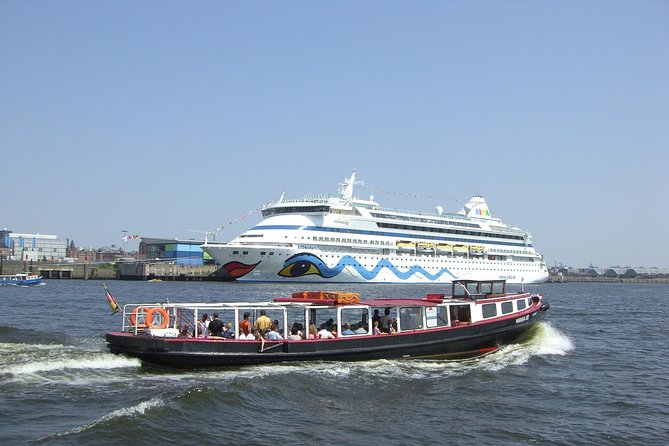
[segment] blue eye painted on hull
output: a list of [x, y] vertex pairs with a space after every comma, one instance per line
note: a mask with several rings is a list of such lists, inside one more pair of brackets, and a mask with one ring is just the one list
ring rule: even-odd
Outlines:
[[324, 278], [331, 278], [336, 276], [342, 272], [347, 265], [352, 268], [361, 276], [368, 280], [374, 279], [380, 272], [383, 268], [387, 268], [399, 279], [406, 280], [415, 274], [421, 274], [429, 280], [437, 280], [446, 273], [456, 280], [457, 277], [446, 268], [443, 268], [435, 274], [431, 274], [423, 268], [417, 265], [412, 266], [406, 271], [399, 271], [391, 262], [386, 259], [381, 259], [377, 265], [371, 270], [368, 270], [363, 266], [354, 258], [350, 256], [344, 256], [340, 260], [334, 267], [330, 268], [318, 257], [312, 254], [306, 253], [299, 253], [288, 258], [278, 275], [290, 278], [300, 277], [308, 275], [318, 275]]

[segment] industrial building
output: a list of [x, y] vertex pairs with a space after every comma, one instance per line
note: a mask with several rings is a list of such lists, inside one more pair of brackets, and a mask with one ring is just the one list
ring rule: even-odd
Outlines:
[[172, 262], [179, 265], [196, 265], [213, 264], [214, 262], [212, 258], [199, 247], [205, 242], [192, 240], [167, 239], [142, 237], [139, 246], [139, 254], [149, 262], [153, 260], [160, 261]]
[[0, 248], [7, 260], [31, 261], [53, 261], [65, 258], [67, 250], [67, 241], [58, 239], [57, 235], [17, 233], [6, 229], [0, 231]]

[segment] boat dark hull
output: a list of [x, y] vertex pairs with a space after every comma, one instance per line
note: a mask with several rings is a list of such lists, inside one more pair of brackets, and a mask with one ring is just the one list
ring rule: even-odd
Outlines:
[[217, 367], [240, 366], [293, 361], [358, 361], [380, 359], [458, 359], [481, 355], [516, 340], [532, 326], [542, 319], [548, 304], [540, 309], [521, 317], [503, 318], [488, 322], [422, 331], [348, 338], [344, 337], [328, 340], [309, 340], [274, 342], [266, 340], [263, 352], [259, 352], [260, 341], [237, 341], [206, 339], [164, 338], [121, 332], [107, 333], [106, 338], [110, 352], [140, 358], [143, 362], [173, 367]]

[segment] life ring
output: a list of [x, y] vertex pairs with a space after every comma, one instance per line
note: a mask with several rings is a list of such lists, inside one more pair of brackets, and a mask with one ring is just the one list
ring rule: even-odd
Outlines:
[[[149, 309], [144, 306], [139, 306], [134, 308], [130, 316], [130, 321], [132, 326], [139, 328], [146, 328], [147, 326], [148, 317], [147, 317]], [[138, 319], [141, 322], [137, 323]], [[143, 323], [141, 321], [143, 317]]]
[[[169, 319], [168, 313], [163, 309], [159, 307], [155, 307], [148, 310], [146, 314], [146, 324], [148, 328], [155, 329], [163, 329], [167, 327]], [[155, 313], [159, 313], [161, 317], [157, 317], [155, 323], [154, 322], [154, 317]]]

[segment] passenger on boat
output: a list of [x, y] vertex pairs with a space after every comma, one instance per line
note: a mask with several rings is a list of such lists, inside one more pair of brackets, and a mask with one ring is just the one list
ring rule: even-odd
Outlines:
[[235, 332], [233, 328], [233, 326], [231, 322], [227, 322], [225, 326], [225, 330], [222, 335], [222, 336], [227, 339], [234, 339], [235, 337]]
[[357, 334], [366, 334], [367, 332], [367, 324], [363, 324], [362, 322], [353, 327], [354, 329], [354, 333]]
[[246, 334], [242, 331], [240, 331], [239, 336], [237, 339], [240, 340], [255, 340], [256, 338], [252, 332], [250, 332], [247, 334]]
[[332, 332], [328, 330], [326, 324], [322, 324], [320, 329], [317, 334], [318, 334], [318, 338], [325, 339], [330, 339], [335, 338], [335, 336]]
[[344, 335], [354, 335], [355, 333], [351, 328], [349, 323], [345, 323], [343, 327], [342, 327], [343, 329], [341, 334]]
[[264, 350], [264, 346], [265, 340], [262, 333], [258, 329], [254, 329], [253, 333], [254, 339], [260, 341], [261, 345], [259, 351], [261, 354]]
[[184, 326], [180, 332], [179, 335], [179, 337], [188, 338], [192, 338], [192, 334], [188, 326]]
[[266, 312], [263, 308], [260, 312], [260, 316], [257, 319], [255, 323], [254, 328], [259, 330], [261, 333], [265, 333], [270, 330], [272, 326], [272, 322], [270, 318], [266, 314]]
[[207, 337], [208, 333], [208, 328], [207, 328], [211, 320], [206, 312], [202, 316], [202, 320], [198, 322], [198, 337], [202, 338]]
[[317, 339], [318, 337], [318, 330], [315, 324], [311, 323], [309, 325], [309, 332], [308, 339]]
[[266, 336], [267, 340], [274, 341], [279, 341], [284, 339], [280, 333], [279, 325], [275, 323], [272, 327], [272, 329], [268, 332]]
[[378, 321], [374, 321], [373, 324], [373, 335], [379, 335], [381, 334], [381, 330], [379, 328], [379, 323]]
[[373, 313], [372, 320], [373, 324], [375, 322], [380, 322], [381, 315], [380, 317], [379, 310], [377, 309], [375, 309]]
[[294, 324], [292, 328], [291, 327], [291, 332], [289, 336], [288, 337], [289, 340], [302, 340], [302, 336], [299, 334], [299, 330], [298, 329]]
[[293, 331], [294, 328], [296, 330], [297, 334], [298, 335], [299, 335], [301, 339], [304, 339], [303, 326], [301, 323], [295, 322], [294, 323], [291, 328], [291, 335]]
[[379, 322], [379, 326], [382, 331], [388, 332], [389, 324], [390, 324], [392, 319], [390, 315], [390, 308], [386, 308], [384, 311], [384, 315], [380, 318]]
[[251, 329], [250, 314], [249, 312], [245, 312], [243, 315], [243, 320], [239, 322], [240, 336], [241, 339], [241, 334], [243, 334], [248, 337], [251, 333]]
[[219, 316], [217, 312], [213, 313], [213, 319], [209, 324], [208, 328], [210, 336], [216, 336], [221, 337], [223, 334], [224, 325], [223, 322], [217, 317]]

